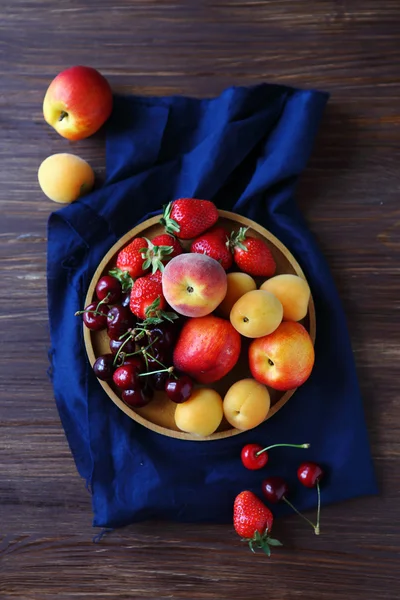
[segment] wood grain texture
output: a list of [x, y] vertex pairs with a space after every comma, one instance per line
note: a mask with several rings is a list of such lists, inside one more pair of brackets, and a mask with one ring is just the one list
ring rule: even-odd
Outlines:
[[[37, 600], [83, 598], [172, 598], [199, 599], [248, 598], [256, 594], [273, 600], [396, 599], [400, 594], [399, 564], [400, 414], [398, 374], [400, 327], [398, 292], [400, 248], [399, 172], [400, 162], [400, 5], [398, 0], [335, 0], [216, 1], [118, 0], [14, 1], [0, 4], [0, 332], [3, 347], [0, 372], [0, 597], [5, 600]], [[36, 172], [41, 161], [53, 152], [72, 151], [91, 162], [100, 182], [105, 173], [103, 135], [73, 144], [61, 138], [43, 122], [41, 107], [47, 85], [59, 71], [75, 63], [95, 66], [108, 78], [114, 90], [121, 93], [213, 95], [230, 85], [250, 85], [264, 80], [330, 91], [331, 95], [312, 157], [298, 188], [298, 202], [330, 265], [348, 318], [380, 492], [379, 497], [361, 498], [326, 508], [323, 513], [324, 534], [318, 538], [295, 516], [276, 522], [276, 536], [285, 540], [285, 547], [270, 560], [247, 553], [230, 527], [144, 523], [108, 534], [96, 545], [92, 541], [90, 497], [76, 471], [60, 424], [47, 375], [48, 328], [46, 306], [46, 219], [55, 206], [39, 191]]]

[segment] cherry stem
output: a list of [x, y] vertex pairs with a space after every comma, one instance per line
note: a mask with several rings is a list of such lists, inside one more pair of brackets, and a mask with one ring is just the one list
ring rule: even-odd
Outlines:
[[95, 315], [106, 316], [107, 316], [107, 313], [100, 312], [99, 310], [86, 310], [86, 309], [84, 310], [75, 312], [74, 315], [74, 316], [78, 316], [85, 313], [90, 313]]
[[123, 339], [128, 335], [131, 335], [133, 330], [131, 329], [129, 329], [117, 339], [119, 339], [119, 341]]
[[98, 303], [95, 310], [88, 310], [78, 311], [73, 315], [76, 316], [86, 313], [91, 313], [95, 315], [106, 316], [106, 313], [99, 312], [99, 308], [100, 306], [108, 301], [110, 294], [108, 293], [105, 298]]
[[[157, 340], [155, 340], [149, 344], [146, 348], [141, 348], [132, 353], [126, 353], [126, 357], [129, 357], [141, 354], [146, 358], [148, 356], [152, 358], [153, 358], [150, 354], [146, 352], [149, 347], [150, 349], [151, 345]], [[133, 337], [132, 335], [129, 339], [129, 340], [133, 339]]]
[[317, 526], [315, 525], [304, 515], [284, 496], [282, 496], [282, 498], [286, 503], [289, 506], [293, 509], [295, 513], [305, 520], [308, 524], [312, 526], [316, 535], [319, 535], [319, 529], [317, 524]]
[[169, 369], [164, 364], [150, 354], [148, 352], [147, 354], [148, 358], [150, 358], [156, 362], [161, 366], [164, 368], [162, 369]]
[[146, 367], [146, 371], [147, 371], [149, 367], [148, 364], [148, 358], [147, 354], [146, 349], [142, 348], [141, 352], [142, 352], [145, 362]]
[[285, 447], [304, 448], [309, 448], [310, 444], [308, 443], [299, 445], [297, 444], [288, 444], [283, 443], [279, 444], [275, 444], [265, 448], [259, 451], [254, 455], [258, 456], [267, 451], [273, 448], [280, 447]]
[[[168, 371], [171, 374], [176, 378], [174, 379], [178, 379], [178, 377], [174, 372], [174, 366], [168, 367], [161, 362], [150, 354], [146, 352], [147, 348], [142, 352], [145, 354], [145, 358], [147, 359], [147, 357], [150, 358], [156, 362], [161, 366], [163, 367], [163, 369], [158, 371], [154, 371], [150, 373], [143, 373], [142, 375], [146, 376], [144, 375], [159, 373]], [[149, 367], [146, 359], [146, 364], [147, 368]]]
[[135, 327], [135, 334], [137, 333], [141, 336], [139, 337], [143, 337], [144, 334], [148, 334], [147, 335], [151, 332], [144, 327], [139, 326]]
[[142, 377], [150, 375], [159, 373], [166, 372], [172, 373], [174, 368], [174, 367], [170, 366], [172, 367], [162, 369], [160, 370], [143, 373], [141, 373], [140, 372], [139, 377]]
[[106, 293], [108, 294], [101, 300], [99, 302], [97, 306], [97, 310], [101, 304], [107, 303], [110, 297], [110, 293]]
[[319, 482], [318, 479], [316, 483], [318, 498], [317, 518], [317, 523], [315, 529], [315, 534], [318, 535], [320, 534], [320, 514], [321, 502], [321, 498]]
[[117, 363], [119, 357], [125, 345], [129, 342], [131, 338], [128, 336], [121, 345], [118, 349], [113, 362], [113, 366], [115, 366]]
[[[121, 339], [129, 333], [129, 334], [121, 345], [117, 352], [112, 365], [115, 365], [120, 354], [126, 343], [134, 338], [134, 330], [130, 330], [118, 339]], [[158, 338], [154, 339], [146, 348], [142, 348], [132, 353], [126, 353], [125, 356], [128, 357], [140, 354], [143, 354], [146, 362], [146, 369], [148, 366], [147, 361], [147, 350], [156, 342]], [[164, 367], [166, 365], [161, 365]]]

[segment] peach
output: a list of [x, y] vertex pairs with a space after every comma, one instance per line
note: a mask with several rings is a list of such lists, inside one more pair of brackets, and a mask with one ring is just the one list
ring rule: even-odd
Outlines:
[[223, 403], [224, 415], [228, 422], [234, 427], [240, 430], [247, 430], [255, 427], [264, 421], [268, 413], [270, 406], [270, 396], [267, 388], [256, 380], [249, 378], [238, 381], [231, 386], [224, 397]]
[[48, 198], [59, 203], [70, 203], [87, 193], [93, 188], [95, 178], [93, 170], [87, 162], [80, 157], [67, 153], [52, 154], [42, 162], [38, 171], [38, 179], [41, 189]]
[[237, 300], [246, 293], [257, 288], [256, 282], [254, 280], [250, 275], [240, 272], [234, 272], [227, 274], [227, 291], [225, 297], [218, 307], [218, 314], [225, 318], [229, 319], [231, 309]]
[[220, 303], [226, 295], [227, 287], [227, 279], [225, 271], [218, 261], [204, 254], [190, 253], [185, 253], [172, 258], [165, 267], [162, 277], [163, 294], [171, 308], [181, 315], [192, 317], [200, 317], [210, 314]]
[[299, 323], [291, 321], [283, 321], [273, 333], [252, 341], [249, 348], [249, 364], [252, 375], [256, 380], [277, 390], [284, 391], [294, 389], [304, 383], [310, 375], [314, 364], [315, 357], [313, 344], [310, 336], [305, 328]]
[[291, 274], [282, 274], [273, 277], [265, 281], [260, 287], [260, 289], [268, 291], [275, 295], [280, 301], [283, 307], [283, 319], [291, 321], [299, 321], [305, 317], [307, 313], [310, 296], [310, 289], [306, 281], [301, 277]]
[[186, 373], [201, 383], [208, 384], [217, 381], [226, 375], [235, 365], [239, 359], [241, 347], [241, 339], [239, 334], [234, 328], [229, 321], [212, 315], [208, 315], [203, 317], [188, 319], [182, 328], [175, 346], [173, 357], [174, 366], [179, 370]]
[[187, 401], [176, 406], [175, 415], [175, 423], [180, 430], [202, 437], [208, 436], [215, 432], [221, 423], [223, 416], [223, 402], [221, 396], [214, 390], [210, 388], [195, 389]]
[[281, 323], [283, 315], [283, 307], [279, 300], [272, 294], [264, 290], [253, 290], [248, 292], [239, 298], [232, 308], [230, 315], [230, 320], [232, 324], [239, 333], [245, 337], [254, 338], [261, 337], [273, 332]]

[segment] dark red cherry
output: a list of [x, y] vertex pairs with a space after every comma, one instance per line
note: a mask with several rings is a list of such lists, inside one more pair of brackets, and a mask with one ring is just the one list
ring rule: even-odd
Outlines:
[[137, 407], [144, 406], [149, 403], [153, 396], [154, 392], [149, 385], [148, 377], [138, 377], [136, 382], [134, 386], [128, 390], [124, 390], [122, 393], [122, 397], [128, 405]]
[[153, 398], [154, 394], [154, 390], [151, 385], [149, 379], [150, 376], [142, 376], [141, 378], [140, 376], [142, 388], [144, 393], [149, 399], [149, 401]]
[[126, 390], [131, 389], [135, 389], [138, 384], [139, 378], [137, 368], [131, 364], [127, 364], [119, 367], [115, 370], [113, 376], [113, 380], [116, 386], [121, 389]]
[[94, 331], [98, 331], [104, 329], [107, 325], [107, 315], [110, 309], [108, 305], [102, 304], [98, 307], [98, 303], [92, 303], [85, 307], [83, 314], [83, 321], [87, 328]]
[[99, 356], [96, 360], [93, 366], [94, 373], [98, 379], [106, 381], [111, 380], [113, 377], [114, 368], [113, 364], [114, 356], [111, 354], [104, 354], [106, 355]]
[[155, 373], [147, 377], [148, 380], [153, 389], [157, 391], [161, 391], [165, 390], [165, 384], [168, 377], [168, 373], [166, 372], [158, 372], [160, 373]]
[[130, 291], [122, 294], [121, 301], [122, 306], [127, 307], [129, 307], [130, 303], [130, 295], [131, 295]]
[[318, 464], [311, 462], [305, 462], [300, 465], [298, 469], [297, 474], [299, 480], [305, 487], [312, 488], [316, 486], [322, 478], [324, 473], [322, 469]]
[[123, 366], [124, 365], [131, 365], [134, 367], [138, 374], [141, 373], [145, 371], [145, 367], [144, 362], [141, 356], [140, 355], [130, 356], [124, 358]]
[[[110, 348], [111, 352], [115, 355], [124, 342], [126, 340], [118, 340], [110, 339]], [[135, 352], [136, 346], [134, 341], [135, 340], [129, 339], [124, 346], [122, 352], [127, 353], [131, 353]]]
[[176, 325], [172, 323], [166, 322], [156, 326], [151, 327], [147, 330], [149, 331], [148, 338], [149, 343], [153, 342], [156, 347], [172, 352], [178, 333], [178, 329]]
[[122, 292], [122, 287], [120, 282], [114, 277], [107, 275], [100, 278], [96, 286], [96, 294], [99, 300], [104, 300], [106, 297], [109, 304], [114, 304], [120, 300]]
[[164, 364], [166, 367], [171, 366], [166, 364], [167, 358], [166, 353], [157, 349], [153, 349], [153, 346], [149, 348], [147, 357], [148, 371], [154, 371], [162, 369]]
[[135, 388], [122, 391], [122, 398], [127, 405], [138, 408], [146, 405], [150, 402], [151, 398], [145, 394], [144, 390], [140, 387]]
[[108, 335], [111, 339], [119, 339], [129, 329], [133, 327], [135, 323], [135, 319], [129, 308], [121, 305], [116, 305], [109, 310], [107, 315]]
[[192, 392], [193, 388], [193, 382], [191, 378], [186, 375], [180, 375], [177, 380], [174, 376], [170, 376], [167, 380], [165, 384], [165, 391], [169, 399], [176, 403], [182, 403], [186, 401], [190, 396]]
[[261, 486], [263, 494], [267, 500], [268, 500], [272, 503], [277, 503], [286, 497], [289, 491], [289, 487], [285, 480], [281, 477], [273, 476], [263, 480]]

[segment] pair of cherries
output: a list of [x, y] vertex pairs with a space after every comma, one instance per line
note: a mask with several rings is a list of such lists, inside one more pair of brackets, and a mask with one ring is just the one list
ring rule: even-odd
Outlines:
[[[262, 493], [267, 500], [272, 503], [276, 503], [283, 501], [287, 504], [301, 517], [312, 526], [316, 535], [320, 534], [320, 481], [324, 474], [323, 470], [318, 464], [309, 461], [303, 463], [298, 467], [297, 474], [298, 479], [305, 487], [310, 488], [316, 487], [318, 496], [317, 521], [315, 525], [296, 508], [288, 499], [289, 487], [286, 481], [282, 477], [276, 476], [272, 476], [263, 480], [261, 485]], [[277, 444], [264, 448], [258, 444], [248, 444], [242, 448], [241, 459], [243, 464], [247, 469], [254, 470], [260, 469], [266, 465], [269, 458], [268, 451], [276, 447], [310, 448], [310, 444]]]

